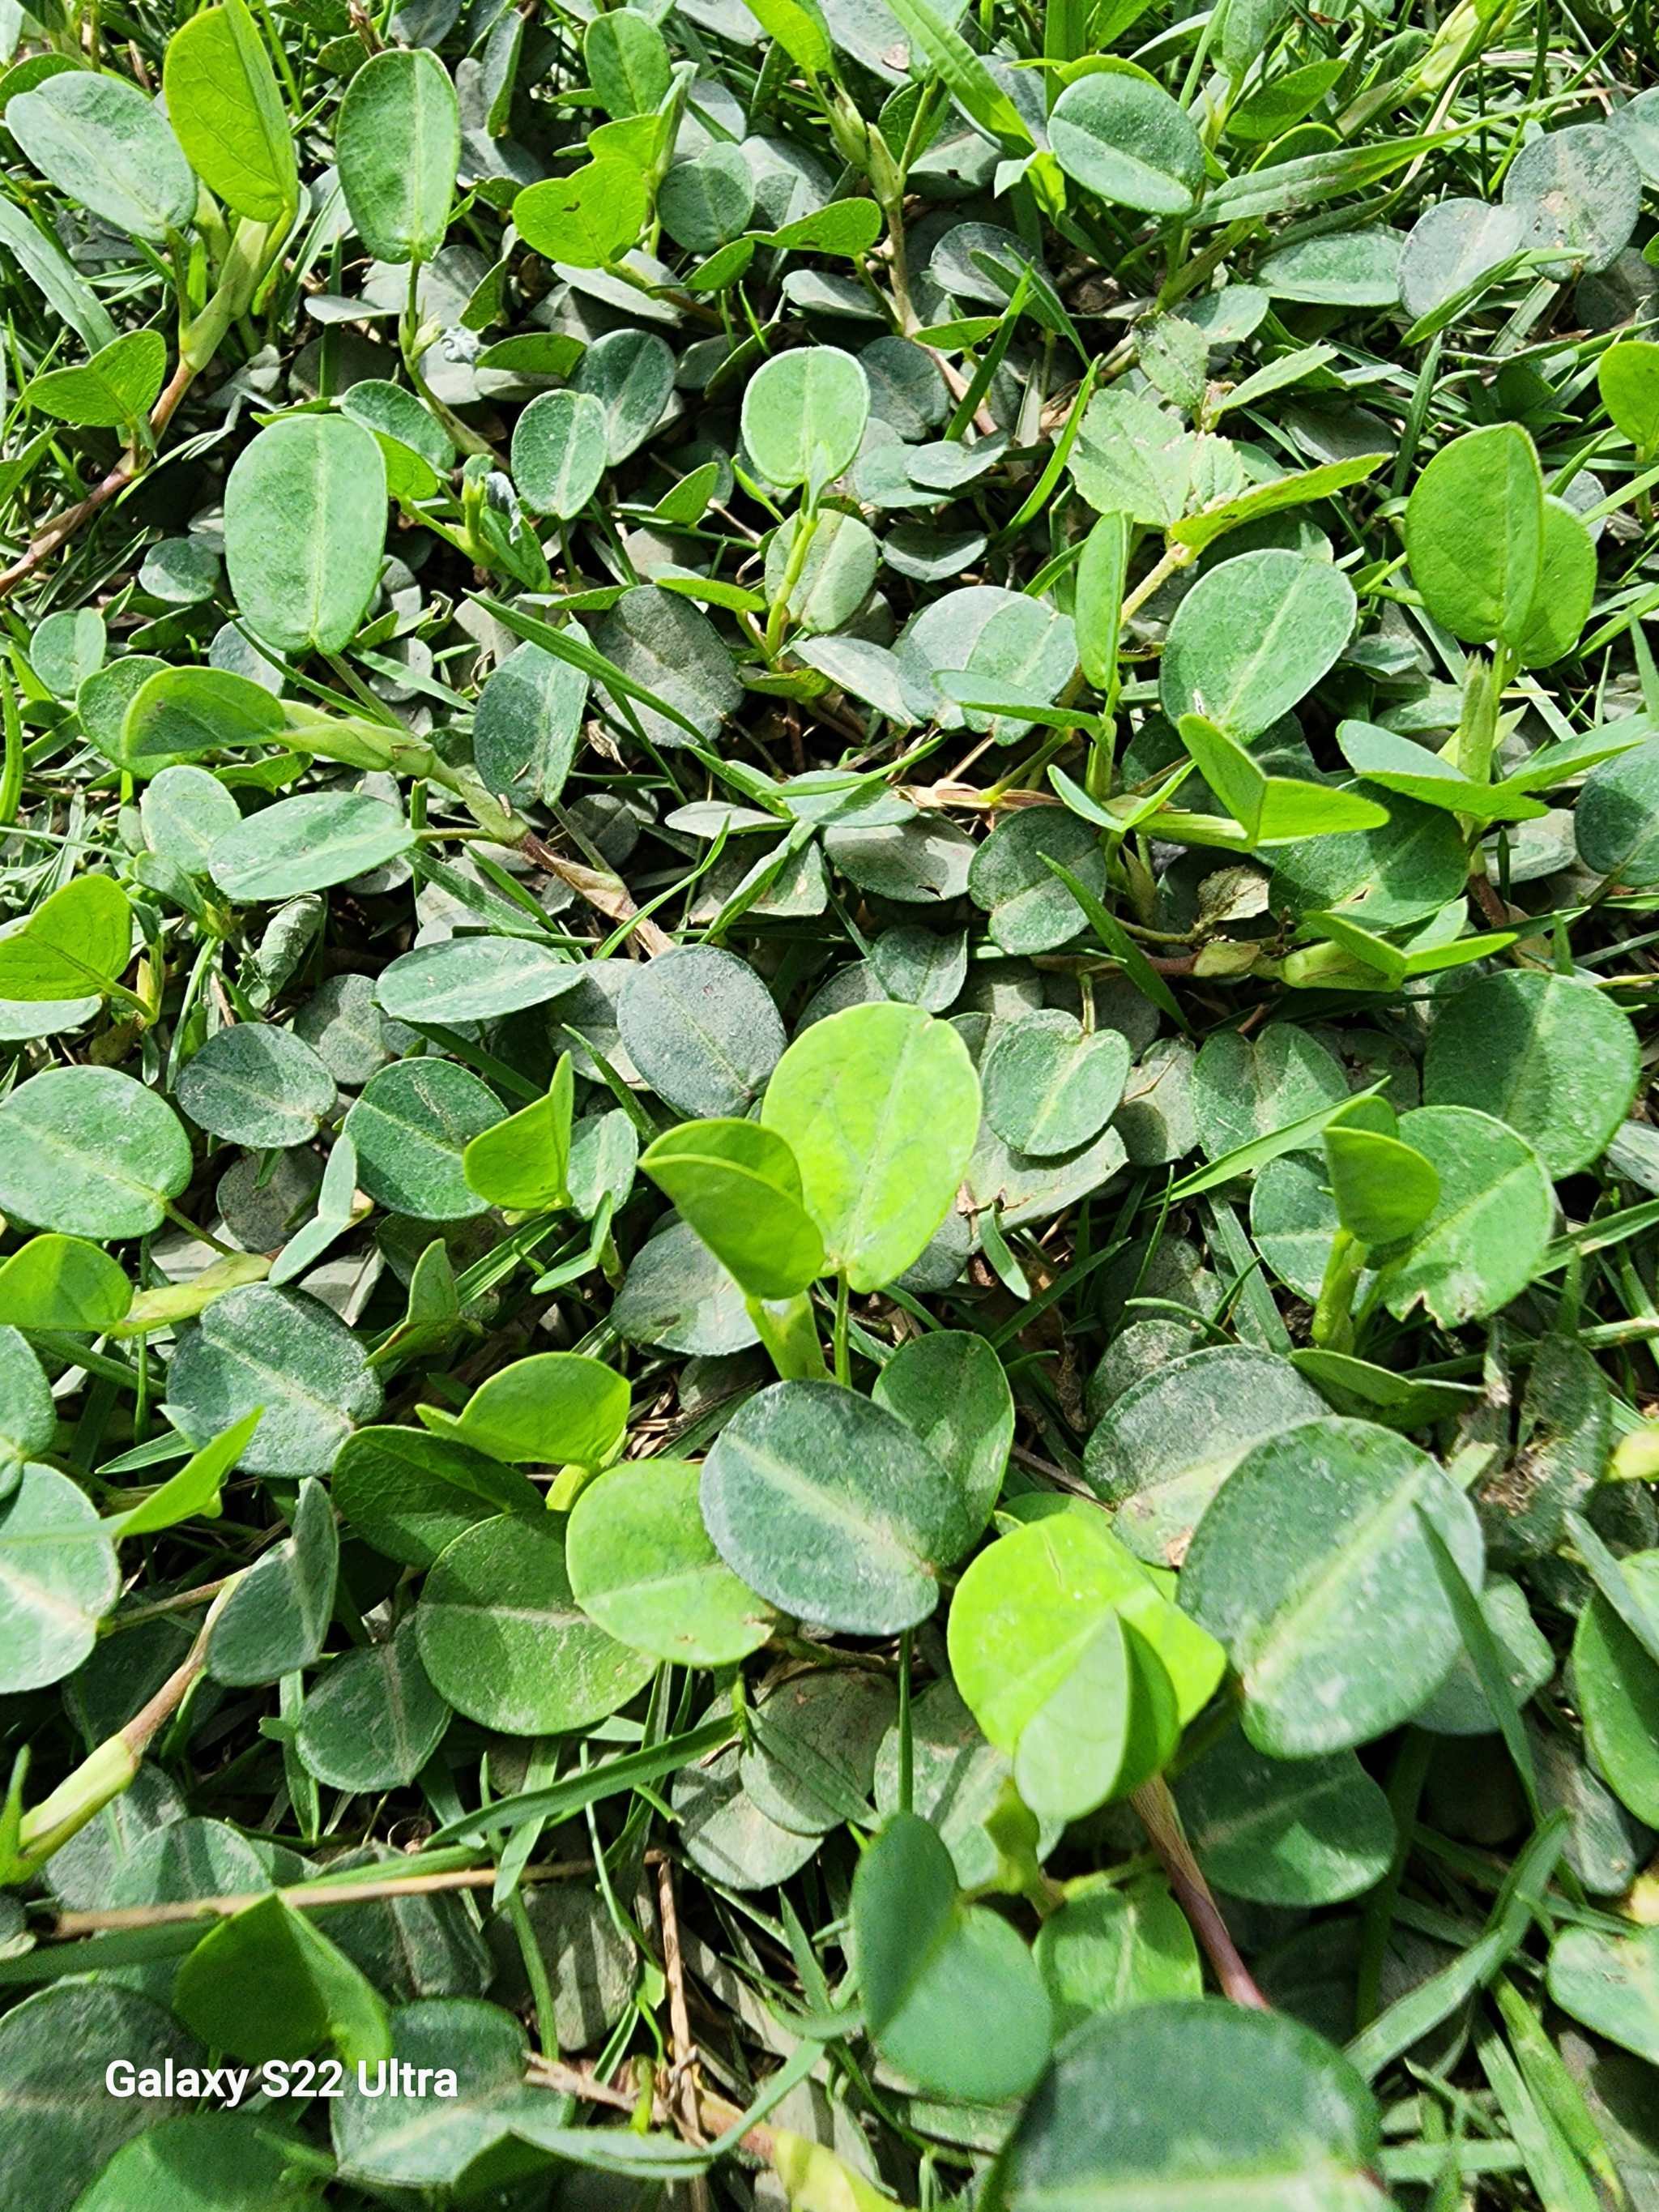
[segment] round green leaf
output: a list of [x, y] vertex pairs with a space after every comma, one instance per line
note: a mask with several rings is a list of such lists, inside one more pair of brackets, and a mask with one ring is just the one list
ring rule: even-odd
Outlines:
[[1202, 574], [1182, 599], [1171, 622], [1160, 667], [1160, 696], [1164, 712], [1174, 721], [1188, 713], [1199, 713], [1241, 741], [1255, 736], [1297, 704], [1331, 668], [1346, 644], [1354, 624], [1358, 600], [1346, 576], [1329, 562], [1288, 550], [1270, 548], [1239, 555]]
[[313, 1663], [319, 1657], [331, 1620], [338, 1574], [339, 1541], [328, 1494], [314, 1479], [301, 1483], [289, 1537], [262, 1553], [236, 1585], [210, 1630], [206, 1667], [212, 1677], [231, 1686], [273, 1682]]
[[768, 1818], [794, 1832], [823, 1834], [847, 1820], [865, 1820], [879, 1747], [896, 1715], [896, 1690], [885, 1677], [855, 1668], [818, 1668], [793, 1676], [772, 1688], [753, 1712], [750, 1740], [740, 1753], [739, 1776], [753, 1802]]
[[358, 1535], [392, 1559], [409, 1566], [428, 1568], [454, 1538], [478, 1522], [505, 1513], [536, 1512], [543, 1507], [542, 1493], [525, 1476], [452, 1437], [431, 1435], [418, 1428], [368, 1426], [359, 1429], [342, 1444], [334, 1465], [331, 1490], [337, 1509]]
[[454, 1431], [462, 1442], [508, 1464], [598, 1466], [616, 1449], [627, 1420], [630, 1396], [626, 1379], [598, 1360], [580, 1353], [539, 1353], [512, 1363], [481, 1384], [468, 1401]]
[[1185, 215], [1192, 207], [1204, 177], [1204, 149], [1196, 127], [1182, 106], [1146, 73], [1123, 62], [1111, 62], [1067, 85], [1051, 110], [1049, 130], [1054, 156], [1067, 175], [1106, 203], [1167, 216]]
[[567, 1575], [562, 1521], [545, 1514], [540, 1518], [506, 1516], [478, 1523], [453, 1540], [428, 1576], [416, 1611], [420, 1656], [437, 1692], [468, 1717], [510, 1735], [544, 1735], [586, 1727], [624, 1705], [653, 1676], [656, 1661], [614, 1640], [579, 1610]]
[[677, 1833], [692, 1865], [716, 1882], [739, 1891], [769, 1888], [788, 1880], [811, 1859], [821, 1844], [818, 1835], [797, 1833], [769, 1820], [751, 1801], [739, 1779], [738, 1748], [733, 1745], [704, 1765], [684, 1767], [675, 1776], [671, 1801], [679, 1822]]
[[1278, 849], [1269, 887], [1269, 906], [1298, 916], [1329, 912], [1377, 933], [1425, 920], [1464, 893], [1468, 860], [1455, 817], [1439, 809], [1390, 795], [1386, 826], [1321, 836]]
[[693, 159], [675, 163], [665, 174], [658, 191], [657, 212], [666, 234], [688, 252], [705, 257], [745, 230], [754, 210], [754, 181], [747, 160], [738, 146], [715, 142]]
[[753, 969], [732, 953], [699, 945], [669, 950], [635, 971], [619, 1000], [618, 1022], [623, 1042], [640, 1073], [667, 1103], [687, 1115], [741, 1116], [758, 1097], [784, 1048], [784, 1030], [775, 1003]]
[[102, 70], [75, 69], [53, 76], [7, 103], [6, 126], [29, 160], [61, 191], [119, 231], [160, 246], [190, 225], [197, 206], [198, 186], [185, 155], [159, 107], [128, 80]]
[[[0, 1501], [15, 1488], [22, 1464], [51, 1450], [56, 1435], [57, 1414], [49, 1384], [36, 1357], [17, 1327], [9, 1322], [0, 1326]], [[0, 1268], [0, 1314], [19, 1313], [19, 1305], [5, 1293], [8, 1268]], [[32, 1309], [25, 1304], [20, 1314], [31, 1327], [42, 1325], [27, 1318]]]
[[706, 1526], [721, 1558], [748, 1586], [788, 1614], [854, 1635], [890, 1635], [926, 1619], [938, 1601], [939, 1574], [965, 1552], [984, 1521], [975, 1502], [898, 1417], [830, 1382], [785, 1382], [773, 1385], [744, 1404], [721, 1431], [703, 1466], [700, 1502]]
[[1551, 665], [1574, 650], [1592, 608], [1599, 576], [1595, 542], [1585, 525], [1564, 501], [1547, 495], [1545, 500], [1539, 586], [1527, 622], [1516, 646], [1522, 665], [1529, 669]]
[[981, 2103], [997, 2103], [1028, 2090], [1048, 2059], [1052, 2033], [1052, 2008], [1034, 1959], [1012, 1923], [985, 1907], [967, 1906], [958, 1899], [950, 1852], [928, 1823], [913, 1814], [895, 1814], [860, 1860], [851, 1893], [852, 1932], [866, 2023], [879, 2051], [902, 2074], [937, 2094]]
[[[291, 2167], [287, 2149], [279, 2138], [264, 2133], [255, 2121], [235, 2112], [207, 2110], [167, 2119], [120, 2148], [84, 2194], [75, 2200], [76, 2212], [308, 2212], [317, 2203], [314, 2185]], [[144, 2064], [156, 2063], [146, 2050]]]
[[643, 177], [631, 163], [613, 156], [591, 160], [565, 177], [544, 179], [519, 193], [513, 205], [513, 222], [527, 246], [554, 263], [577, 268], [602, 268], [634, 245], [647, 218], [647, 197]]
[[1349, 1749], [1322, 1758], [1287, 1759], [1263, 1757], [1237, 1733], [1225, 1737], [1183, 1774], [1176, 1796], [1188, 1837], [1209, 1881], [1231, 1894], [1269, 1905], [1310, 1906], [1334, 1903], [1361, 1894], [1387, 1875], [1397, 1844], [1395, 1821], [1386, 1795]]
[[601, 1474], [582, 1491], [568, 1518], [567, 1558], [572, 1589], [584, 1612], [617, 1640], [655, 1658], [682, 1665], [716, 1667], [732, 1664], [764, 1643], [776, 1622], [772, 1610], [723, 1565], [707, 1534], [698, 1507], [699, 1470], [683, 1461], [631, 1462]]
[[161, 1226], [168, 1202], [185, 1188], [193, 1168], [189, 1141], [175, 1114], [153, 1091], [113, 1069], [78, 1066], [50, 1070], [21, 1083], [0, 1108], [0, 1210], [43, 1228], [102, 1241], [147, 1235]]
[[774, 1132], [751, 1121], [710, 1120], [684, 1123], [658, 1138], [641, 1158], [641, 1167], [675, 1203], [683, 1218], [749, 1294], [764, 1299], [787, 1299], [805, 1289], [823, 1269], [823, 1246], [818, 1230], [802, 1206], [800, 1174], [787, 1145]]
[[1424, 1066], [1424, 1096], [1426, 1105], [1474, 1107], [1496, 1116], [1530, 1143], [1553, 1178], [1576, 1172], [1599, 1157], [1630, 1109], [1640, 1073], [1638, 1036], [1629, 1018], [1592, 984], [1534, 969], [1504, 969], [1480, 979], [1441, 1002]]
[[775, 355], [752, 376], [744, 393], [741, 420], [743, 441], [757, 470], [773, 484], [786, 489], [802, 485], [812, 498], [849, 465], [858, 451], [870, 410], [870, 388], [861, 364], [838, 348], [814, 345]]
[[232, 589], [248, 623], [266, 642], [289, 653], [337, 652], [351, 640], [377, 586], [383, 556], [387, 493], [385, 460], [374, 434], [343, 416], [308, 414], [287, 416], [263, 428], [240, 453], [227, 480], [224, 501], [225, 556]]
[[199, 1127], [227, 1140], [260, 1149], [310, 1143], [337, 1101], [335, 1081], [314, 1051], [291, 1031], [261, 1023], [240, 1023], [216, 1032], [182, 1071], [175, 1091], [180, 1106]]
[[371, 252], [382, 261], [398, 264], [430, 259], [444, 240], [460, 157], [460, 117], [455, 88], [441, 59], [428, 46], [414, 46], [377, 52], [355, 72], [341, 103], [336, 130], [336, 150], [340, 183], [354, 228]]
[[149, 848], [192, 877], [207, 874], [213, 845], [238, 825], [241, 817], [234, 797], [212, 774], [187, 763], [165, 768], [146, 787], [140, 800], [140, 814]]
[[1548, 1990], [1552, 2000], [1576, 2020], [1655, 2065], [1659, 2065], [1659, 1930], [1648, 1926], [1626, 1936], [1607, 1935], [1588, 1928], [1569, 1928], [1556, 1939], [1548, 1960]]
[[1211, 1998], [1146, 2006], [1091, 2020], [1067, 2039], [1017, 2123], [986, 2194], [987, 2212], [1031, 2212], [1060, 2201], [1081, 2211], [1239, 2212], [1247, 2203], [1266, 2212], [1385, 2212], [1390, 2200], [1374, 2177], [1382, 2133], [1377, 2109], [1358, 2074], [1336, 2050], [1285, 2014], [1249, 2010]]
[[872, 1394], [874, 1403], [897, 1415], [921, 1440], [959, 1484], [969, 1516], [981, 1527], [988, 1522], [1002, 1486], [1014, 1431], [1015, 1411], [1012, 1390], [1002, 1362], [987, 1339], [964, 1331], [934, 1329], [902, 1344], [878, 1376]]
[[829, 1270], [844, 1273], [853, 1291], [883, 1288], [917, 1259], [952, 1206], [977, 1134], [980, 1112], [979, 1083], [965, 1047], [952, 1030], [917, 1008], [873, 1003], [850, 1008], [814, 1024], [798, 1036], [772, 1072], [762, 1109], [763, 1124], [788, 1143], [799, 1169], [803, 1201], [823, 1237]]
[[1197, 1350], [1169, 1362], [1124, 1389], [1088, 1439], [1084, 1465], [1090, 1486], [1116, 1507], [1113, 1529], [1139, 1558], [1158, 1565], [1179, 1565], [1208, 1504], [1246, 1452], [1261, 1440], [1325, 1412], [1323, 1402], [1284, 1358], [1243, 1345], [1224, 1345]]
[[1038, 1930], [1034, 1951], [1053, 2005], [1057, 2034], [1063, 2036], [1096, 2014], [1115, 2013], [1202, 1993], [1202, 1970], [1191, 1926], [1160, 1877], [1152, 1875], [1123, 1885], [1105, 1877], [1068, 1883], [1065, 1902], [1044, 1918]]
[[540, 393], [520, 414], [512, 435], [511, 459], [514, 479], [531, 511], [568, 521], [581, 512], [597, 489], [608, 460], [605, 413], [599, 400], [587, 392], [566, 390]]
[[1012, 812], [975, 850], [969, 872], [969, 890], [975, 903], [988, 913], [992, 938], [1007, 953], [1027, 955], [1054, 950], [1079, 934], [1086, 926], [1085, 912], [1050, 863], [1062, 866], [1097, 898], [1104, 898], [1107, 869], [1098, 831], [1068, 811], [1032, 808]]
[[361, 1792], [407, 1787], [436, 1749], [450, 1721], [449, 1707], [433, 1688], [416, 1648], [416, 1620], [411, 1613], [386, 1640], [348, 1653], [324, 1673], [301, 1709], [295, 1745], [305, 1766], [317, 1779], [335, 1789]]
[[1649, 742], [1626, 751], [1590, 770], [1574, 813], [1573, 829], [1579, 856], [1593, 872], [1638, 890], [1659, 882], [1659, 744]]
[[376, 1000], [384, 1013], [406, 1023], [444, 1026], [486, 1021], [550, 1000], [580, 980], [580, 967], [533, 940], [495, 936], [459, 936], [400, 955], [383, 969], [374, 988]]
[[214, 1300], [180, 1341], [167, 1376], [169, 1409], [191, 1443], [202, 1445], [258, 1408], [262, 1416], [241, 1457], [240, 1465], [250, 1474], [293, 1477], [325, 1474], [356, 1425], [372, 1420], [380, 1409], [381, 1388], [357, 1339], [331, 1310], [303, 1294], [252, 1284]]
[[1579, 270], [1595, 272], [1607, 268], [1632, 236], [1640, 210], [1643, 177], [1635, 157], [1619, 134], [1602, 124], [1581, 124], [1541, 134], [1523, 146], [1504, 177], [1503, 198], [1520, 212], [1527, 224], [1525, 243], [1536, 249], [1570, 254]]
[[1368, 1423], [1325, 1416], [1259, 1443], [1236, 1466], [1201, 1520], [1181, 1576], [1181, 1604], [1225, 1645], [1243, 1682], [1244, 1730], [1256, 1747], [1278, 1759], [1304, 1759], [1370, 1741], [1413, 1715], [1447, 1673], [1461, 1638], [1418, 1513], [1429, 1516], [1472, 1587], [1480, 1578], [1482, 1542], [1474, 1510], [1435, 1461], [1396, 1433]]
[[1524, 1289], [1544, 1258], [1554, 1217], [1554, 1200], [1548, 1174], [1533, 1146], [1488, 1115], [1462, 1106], [1431, 1105], [1401, 1116], [1400, 1136], [1428, 1158], [1440, 1182], [1439, 1201], [1404, 1259], [1388, 1272], [1387, 1297], [1389, 1310], [1403, 1318], [1419, 1301], [1445, 1327], [1495, 1314]]
[[342, 1128], [357, 1146], [360, 1186], [368, 1196], [388, 1211], [431, 1221], [462, 1220], [485, 1211], [485, 1202], [468, 1186], [462, 1159], [468, 1142], [507, 1117], [495, 1094], [476, 1075], [448, 1060], [422, 1058], [395, 1062], [373, 1076], [345, 1117]]
[[0, 1692], [10, 1695], [50, 1685], [78, 1668], [94, 1647], [99, 1620], [114, 1606], [120, 1585], [113, 1547], [100, 1528], [96, 1510], [77, 1485], [47, 1466], [27, 1464], [0, 1510]]
[[1003, 1139], [1031, 1157], [1046, 1158], [1073, 1151], [1099, 1133], [1116, 1111], [1127, 1081], [1131, 1055], [1127, 1038], [1113, 1029], [1085, 1032], [1075, 1018], [1060, 1009], [1043, 1009], [997, 1029], [981, 1068], [985, 1116]]
[[1465, 641], [1480, 643], [1500, 636], [1515, 645], [1523, 637], [1537, 591], [1543, 552], [1543, 485], [1536, 453], [1528, 432], [1514, 423], [1500, 423], [1462, 434], [1436, 454], [1419, 477], [1407, 504], [1403, 532], [1413, 578], [1433, 617]]
[[1271, 1023], [1248, 1037], [1231, 1029], [1212, 1032], [1200, 1049], [1192, 1078], [1192, 1099], [1201, 1149], [1214, 1160], [1347, 1097], [1348, 1085], [1341, 1067], [1331, 1054], [1309, 1032], [1285, 1023]]

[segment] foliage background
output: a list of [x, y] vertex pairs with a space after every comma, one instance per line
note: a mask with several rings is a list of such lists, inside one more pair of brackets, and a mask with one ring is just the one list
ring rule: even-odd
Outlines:
[[[486, 0], [1, 8], [0, 433], [0, 2207], [735, 2202], [1288, 2211], [1659, 2204], [1659, 1648], [1651, 917], [1659, 877], [1659, 104], [1650, 9], [1467, 0], [1449, 9], [1232, 0], [1190, 14], [1135, 0], [694, 0], [607, 12]], [[293, 2095], [111, 2097], [106, 2066], [294, 2063]], [[369, 2099], [353, 2084], [386, 2057], [457, 2071], [458, 2098]]]

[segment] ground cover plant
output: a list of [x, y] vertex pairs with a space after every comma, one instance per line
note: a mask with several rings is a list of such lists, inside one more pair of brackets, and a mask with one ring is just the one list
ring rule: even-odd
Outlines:
[[0, 391], [0, 2209], [741, 2206], [1003, 2212], [1651, 2212], [1659, 2203], [1659, 1132], [1650, 1115], [1659, 882], [1659, 112], [1650, 11], [1583, 0], [1224, 0], [1193, 14], [1154, 0], [664, 0], [664, 5], [5, 0]]

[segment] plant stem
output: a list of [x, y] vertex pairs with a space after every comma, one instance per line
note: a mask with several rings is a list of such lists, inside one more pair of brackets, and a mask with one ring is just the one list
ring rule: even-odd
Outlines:
[[1172, 1891], [1211, 1964], [1224, 1995], [1236, 2004], [1263, 2011], [1271, 2008], [1237, 1948], [1184, 1832], [1171, 1794], [1163, 1778], [1158, 1776], [1132, 1794], [1131, 1802], [1166, 1873]]

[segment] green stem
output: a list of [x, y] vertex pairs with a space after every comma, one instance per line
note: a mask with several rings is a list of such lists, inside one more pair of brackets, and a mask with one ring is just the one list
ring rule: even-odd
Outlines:
[[744, 1303], [766, 1351], [782, 1380], [830, 1380], [809, 1298], [803, 1293], [785, 1301], [767, 1301], [750, 1297]]
[[1312, 1342], [1318, 1346], [1344, 1352], [1352, 1349], [1354, 1337], [1352, 1309], [1353, 1297], [1366, 1264], [1367, 1249], [1346, 1229], [1337, 1228], [1321, 1285], [1311, 1327]]
[[851, 1388], [850, 1352], [848, 1341], [849, 1291], [847, 1276], [843, 1273], [837, 1277], [833, 1339], [835, 1379], [845, 1387]]

